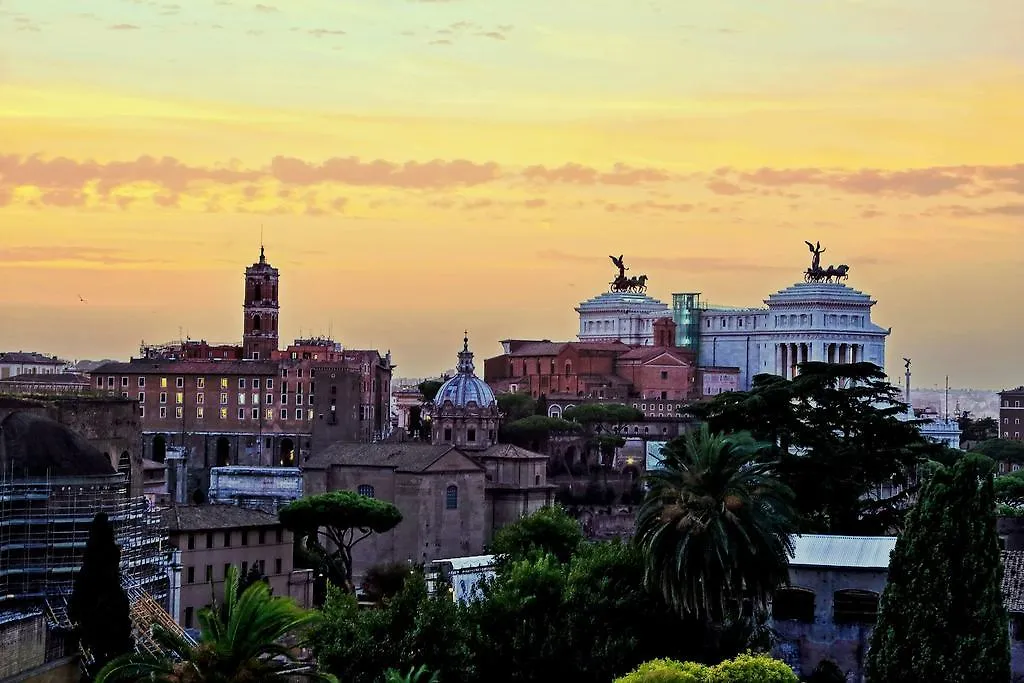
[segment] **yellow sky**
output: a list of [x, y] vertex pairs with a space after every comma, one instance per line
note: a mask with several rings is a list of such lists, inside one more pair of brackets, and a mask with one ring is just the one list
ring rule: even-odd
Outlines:
[[877, 297], [876, 322], [893, 328], [888, 357], [913, 356], [918, 383], [992, 387], [1024, 381], [1014, 363], [1022, 322], [997, 299], [1024, 286], [1024, 52], [1011, 27], [1024, 25], [1018, 2], [883, 2], [724, 1], [712, 9], [675, 3], [571, 0], [560, 6], [494, 0], [486, 9], [468, 2], [291, 3], [287, 6], [223, 1], [199, 9], [158, 2], [101, 2], [88, 16], [40, 3], [6, 0], [0, 7], [0, 127], [0, 349], [38, 349], [75, 358], [128, 357], [140, 343], [188, 335], [226, 342], [241, 336], [241, 271], [257, 257], [261, 225], [269, 259], [282, 270], [283, 334], [327, 333], [349, 346], [391, 349], [402, 375], [432, 375], [451, 366], [465, 327], [479, 356], [492, 356], [505, 336], [568, 339], [576, 332], [573, 306], [607, 288], [609, 253], [625, 253], [632, 270], [650, 275], [650, 293], [666, 301], [673, 291], [700, 291], [714, 304], [754, 304], [797, 279], [807, 259], [803, 239], [821, 240], [833, 257], [851, 266], [850, 284]]

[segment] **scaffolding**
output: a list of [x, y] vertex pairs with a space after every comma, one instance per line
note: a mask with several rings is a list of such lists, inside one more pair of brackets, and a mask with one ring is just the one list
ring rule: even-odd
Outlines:
[[166, 530], [162, 528], [159, 514], [141, 497], [129, 498], [127, 477], [123, 474], [49, 477], [38, 479], [15, 479], [5, 471], [0, 479], [0, 609], [23, 601], [45, 602], [48, 619], [55, 628], [70, 627], [66, 606], [82, 563], [92, 521], [97, 513], [106, 512], [121, 550], [121, 571], [125, 581], [142, 587], [156, 600], [166, 604], [168, 593], [167, 569], [169, 562]]

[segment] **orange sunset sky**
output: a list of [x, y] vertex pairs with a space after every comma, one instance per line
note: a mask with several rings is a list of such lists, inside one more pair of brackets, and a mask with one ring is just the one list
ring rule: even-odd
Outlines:
[[330, 332], [346, 346], [391, 349], [400, 376], [427, 376], [451, 367], [466, 327], [478, 357], [497, 355], [501, 337], [570, 339], [576, 330], [575, 304], [606, 289], [614, 270], [607, 255], [624, 253], [632, 273], [648, 273], [651, 294], [668, 302], [673, 291], [700, 291], [713, 304], [751, 305], [797, 280], [810, 258], [803, 240], [822, 241], [825, 262], [851, 265], [849, 284], [876, 297], [875, 322], [894, 329], [887, 348], [892, 373], [902, 372], [901, 356], [914, 357], [915, 383], [998, 388], [1024, 382], [1018, 345], [1024, 331], [1018, 300], [1024, 289], [1024, 3], [1019, 0], [285, 0], [93, 0], [0, 0], [0, 350], [32, 349], [75, 358], [129, 357], [140, 344], [188, 336], [231, 342], [241, 338], [242, 269], [258, 257], [261, 226], [269, 260], [282, 271], [282, 338]]

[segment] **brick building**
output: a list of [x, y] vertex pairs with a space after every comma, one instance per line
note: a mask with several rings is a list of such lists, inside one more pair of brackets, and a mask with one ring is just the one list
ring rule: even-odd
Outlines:
[[162, 521], [168, 530], [170, 545], [181, 553], [176, 570], [181, 573], [174, 585], [178, 590], [172, 591], [171, 616], [186, 629], [198, 628], [197, 617], [200, 609], [223, 599], [224, 582], [229, 566], [235, 566], [243, 577], [254, 566], [264, 575], [274, 595], [292, 597], [302, 607], [310, 607], [312, 579], [310, 570], [293, 571], [293, 534], [280, 525], [276, 516], [264, 512], [231, 505], [191, 505], [170, 507], [161, 511]]
[[300, 339], [284, 350], [279, 350], [280, 272], [268, 263], [262, 246], [258, 261], [245, 269], [242, 345], [216, 345], [190, 340], [157, 346], [142, 346], [140, 359], [102, 364], [90, 373], [94, 390], [116, 393], [137, 403], [142, 433], [142, 455], [148, 460], [162, 463], [169, 445], [186, 447], [190, 495], [207, 489], [209, 467], [230, 465], [298, 467], [313, 452], [337, 441], [370, 441], [385, 437], [390, 429], [389, 411], [392, 365], [389, 353], [383, 356], [375, 350], [348, 350], [329, 339]]
[[628, 345], [618, 341], [602, 342], [564, 342], [513, 340], [503, 340], [504, 354], [484, 361], [484, 379], [499, 392], [524, 392], [538, 398], [543, 393], [549, 400], [609, 399], [654, 398], [681, 400], [696, 397], [700, 392], [693, 352], [674, 345], [675, 323], [669, 318], [662, 318], [653, 324], [653, 345]]
[[1006, 390], [999, 393], [1000, 402], [999, 417], [999, 433], [1001, 438], [1015, 440], [1024, 440], [1024, 401], [1024, 386], [1020, 386], [1014, 389]]

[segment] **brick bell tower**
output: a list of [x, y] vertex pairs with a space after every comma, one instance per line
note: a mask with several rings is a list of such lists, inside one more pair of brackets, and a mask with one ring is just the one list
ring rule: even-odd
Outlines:
[[267, 263], [263, 246], [261, 245], [259, 261], [245, 269], [244, 323], [243, 338], [243, 355], [244, 359], [270, 360], [272, 352], [279, 349], [278, 325], [279, 307], [278, 285], [279, 281], [279, 271]]

